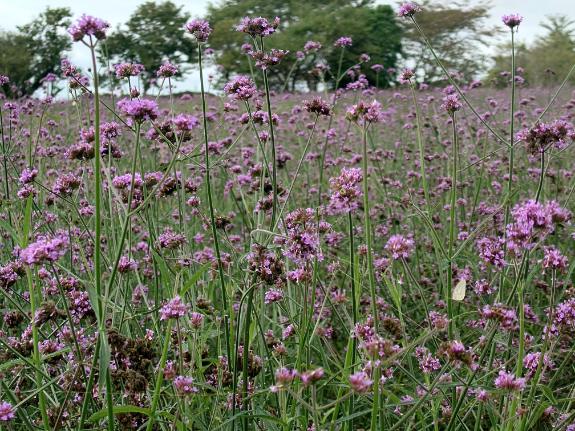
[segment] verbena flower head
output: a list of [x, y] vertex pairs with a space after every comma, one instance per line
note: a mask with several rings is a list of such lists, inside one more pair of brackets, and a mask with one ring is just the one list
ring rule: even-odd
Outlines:
[[323, 100], [319, 96], [311, 100], [303, 100], [304, 107], [307, 112], [314, 113], [318, 115], [329, 116], [330, 114], [330, 108], [328, 104]]
[[212, 30], [209, 24], [206, 20], [200, 19], [193, 19], [185, 25], [185, 29], [192, 35], [195, 37], [198, 42], [203, 43], [207, 42]]
[[193, 385], [194, 379], [191, 377], [181, 376], [177, 376], [174, 380], [174, 385], [178, 393], [182, 395], [187, 395], [199, 392], [198, 388]]
[[449, 94], [443, 98], [443, 103], [441, 104], [441, 108], [447, 111], [450, 115], [457, 111], [461, 109], [463, 105], [461, 103], [458, 96], [455, 94]]
[[10, 81], [9, 77], [4, 75], [0, 75], [0, 86], [2, 86], [8, 84]]
[[520, 391], [525, 388], [526, 380], [525, 378], [520, 378], [516, 377], [513, 373], [509, 373], [504, 370], [500, 370], [497, 377], [494, 382], [496, 388], [509, 391]]
[[311, 41], [312, 40], [308, 41], [304, 44], [304, 50], [306, 53], [315, 52], [322, 48], [321, 42]]
[[81, 41], [86, 36], [92, 36], [98, 40], [106, 39], [106, 32], [110, 25], [109, 23], [101, 19], [89, 15], [83, 14], [74, 25], [71, 26], [68, 30], [74, 41]]
[[177, 130], [182, 131], [190, 131], [199, 126], [200, 123], [198, 117], [188, 114], [183, 113], [177, 115], [173, 120], [174, 125], [175, 125]]
[[266, 18], [260, 17], [252, 18], [248, 17], [244, 17], [240, 22], [235, 28], [237, 31], [242, 32], [248, 34], [253, 37], [263, 37], [268, 36], [274, 33], [278, 27], [280, 23], [279, 17], [275, 17], [275, 19], [270, 23]]
[[69, 239], [67, 235], [63, 234], [59, 234], [52, 237], [44, 237], [29, 245], [27, 247], [20, 251], [20, 259], [25, 263], [29, 265], [39, 265], [48, 262], [55, 262], [68, 251]]
[[414, 247], [414, 241], [399, 234], [391, 236], [385, 246], [385, 249], [391, 254], [392, 258], [396, 260], [401, 259], [407, 259], [410, 255]]
[[336, 47], [340, 47], [342, 48], [352, 46], [352, 38], [347, 36], [342, 36], [335, 41], [334, 46]]
[[234, 99], [238, 100], [247, 101], [257, 93], [257, 90], [253, 81], [249, 77], [244, 75], [241, 75], [234, 78], [230, 81], [224, 86], [224, 92]]
[[353, 105], [347, 109], [346, 114], [346, 118], [351, 121], [358, 122], [365, 124], [380, 122], [383, 118], [383, 114], [381, 108], [381, 104], [375, 100], [370, 104], [360, 101], [357, 105]]
[[129, 118], [137, 123], [141, 123], [145, 121], [154, 121], [159, 115], [158, 105], [155, 101], [146, 99], [127, 99], [127, 98], [119, 101], [117, 105], [120, 111], [129, 117]]
[[172, 77], [178, 74], [179, 72], [179, 67], [176, 65], [169, 62], [166, 62], [160, 66], [156, 73], [157, 76], [160, 77], [167, 78]]
[[359, 207], [359, 201], [362, 195], [361, 189], [359, 186], [363, 179], [362, 169], [358, 168], [343, 168], [341, 172], [340, 176], [330, 179], [329, 181], [332, 192], [328, 206], [328, 212], [331, 214], [336, 214], [347, 213], [353, 211]]
[[352, 390], [358, 393], [364, 393], [368, 392], [371, 387], [374, 381], [370, 379], [368, 374], [363, 371], [359, 371], [349, 376], [349, 380]]
[[160, 320], [167, 320], [171, 318], [177, 318], [185, 316], [188, 310], [188, 305], [184, 304], [180, 296], [176, 296], [169, 301], [161, 308], [160, 313]]
[[502, 15], [502, 22], [507, 26], [511, 28], [513, 28], [519, 26], [523, 19], [523, 16], [522, 16], [518, 14], [510, 14], [506, 15]]
[[2, 422], [6, 422], [10, 421], [15, 418], [15, 411], [12, 405], [6, 401], [2, 401], [1, 403], [0, 401], [0, 421]]
[[572, 140], [575, 136], [575, 132], [572, 124], [562, 120], [557, 120], [550, 123], [538, 123], [533, 127], [529, 129], [524, 129], [518, 132], [516, 137], [527, 144], [527, 148], [529, 152], [535, 155], [553, 146], [559, 149], [563, 149], [567, 144], [567, 140]]
[[114, 66], [117, 79], [127, 78], [131, 76], [137, 76], [141, 74], [145, 69], [143, 65], [138, 63], [121, 63]]
[[422, 10], [420, 6], [416, 3], [408, 1], [400, 5], [397, 15], [400, 17], [411, 17]]
[[415, 74], [413, 70], [409, 68], [405, 68], [400, 74], [398, 78], [398, 81], [402, 84], [406, 84], [410, 83]]

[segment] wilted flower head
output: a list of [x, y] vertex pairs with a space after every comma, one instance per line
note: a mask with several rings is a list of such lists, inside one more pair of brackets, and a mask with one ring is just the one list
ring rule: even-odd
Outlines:
[[328, 104], [318, 96], [310, 101], [306, 99], [303, 103], [306, 111], [312, 113], [319, 115], [329, 116], [330, 112], [330, 108]]
[[235, 28], [237, 31], [241, 32], [246, 33], [253, 37], [259, 36], [261, 37], [268, 36], [274, 33], [279, 25], [280, 21], [279, 17], [275, 17], [274, 21], [271, 23], [266, 19], [262, 17], [251, 18], [245, 16]]
[[185, 29], [191, 34], [195, 37], [198, 42], [203, 43], [207, 42], [212, 30], [209, 24], [206, 20], [200, 19], [193, 19], [185, 25]]
[[122, 112], [138, 124], [148, 120], [152, 121], [156, 119], [159, 115], [158, 105], [155, 101], [146, 99], [121, 99], [117, 105], [121, 112]]
[[411, 17], [422, 10], [420, 6], [416, 3], [407, 1], [401, 5], [400, 5], [397, 16], [402, 17]]
[[80, 41], [86, 36], [94, 36], [98, 40], [103, 40], [106, 36], [106, 30], [110, 27], [109, 23], [101, 19], [83, 14], [77, 22], [68, 29], [69, 34], [71, 35], [74, 41]]
[[519, 26], [523, 19], [522, 15], [516, 14], [510, 14], [508, 15], [503, 15], [502, 18], [502, 22], [507, 26], [511, 28], [513, 28]]

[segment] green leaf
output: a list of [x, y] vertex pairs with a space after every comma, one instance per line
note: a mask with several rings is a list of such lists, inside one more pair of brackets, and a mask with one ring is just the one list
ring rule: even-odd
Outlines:
[[[140, 413], [149, 416], [150, 414], [150, 408], [144, 408], [132, 405], [127, 405], [123, 406], [113, 406], [113, 414], [132, 413]], [[98, 411], [91, 416], [87, 421], [92, 423], [100, 420], [107, 417], [108, 412], [107, 408]]]

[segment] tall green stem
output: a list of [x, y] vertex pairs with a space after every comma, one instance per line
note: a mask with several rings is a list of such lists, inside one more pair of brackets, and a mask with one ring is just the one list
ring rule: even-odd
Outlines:
[[455, 114], [453, 112], [452, 117], [453, 134], [452, 151], [451, 188], [450, 209], [449, 232], [448, 248], [449, 264], [447, 272], [447, 304], [449, 321], [448, 328], [448, 334], [450, 339], [453, 339], [454, 331], [452, 295], [453, 281], [453, 250], [455, 237], [456, 219], [457, 186], [458, 152], [457, 128]]
[[[98, 323], [99, 327], [98, 334], [99, 337], [106, 337], [104, 324], [105, 306], [102, 302], [102, 294], [101, 289], [102, 279], [101, 256], [101, 228], [102, 224], [101, 215], [101, 170], [100, 139], [100, 112], [99, 81], [95, 49], [95, 45], [90, 38], [90, 48], [93, 72], [94, 94], [94, 155], [95, 209], [94, 261], [95, 287], [97, 296], [98, 306]], [[113, 431], [115, 427], [114, 420], [111, 379], [109, 377], [109, 364], [105, 365], [106, 374], [105, 378], [106, 384], [108, 419], [108, 430]], [[95, 352], [96, 355], [100, 352]]]
[[367, 264], [368, 278], [371, 298], [372, 310], [376, 332], [379, 325], [377, 315], [377, 296], [374, 273], [373, 262], [372, 237], [370, 212], [369, 197], [368, 166], [367, 135], [368, 125], [364, 123], [362, 131], [362, 145], [363, 149], [362, 160], [363, 182], [364, 230], [364, 235], [366, 240], [367, 250]]
[[224, 322], [226, 342], [228, 358], [231, 360], [231, 346], [229, 322], [229, 316], [230, 312], [226, 286], [222, 263], [217, 230], [216, 226], [211, 185], [211, 176], [209, 154], [208, 132], [207, 123], [205, 90], [204, 86], [202, 60], [202, 48], [201, 43], [198, 43], [198, 61], [200, 77], [200, 82], [202, 106], [203, 132], [204, 144], [204, 155], [206, 174], [206, 185], [209, 208], [211, 229], [217, 261], [224, 313]]

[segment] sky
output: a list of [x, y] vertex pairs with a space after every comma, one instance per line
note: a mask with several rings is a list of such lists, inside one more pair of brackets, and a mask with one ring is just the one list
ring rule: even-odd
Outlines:
[[[142, 4], [145, 0], [0, 0], [0, 30], [8, 31], [15, 30], [17, 26], [29, 22], [48, 6], [55, 7], [69, 7], [72, 11], [75, 18], [85, 13], [107, 20], [114, 27], [126, 21], [138, 5]], [[490, 25], [501, 25], [500, 18], [503, 14], [514, 13], [519, 13], [525, 18], [516, 37], [519, 42], [531, 42], [544, 32], [539, 25], [547, 15], [565, 14], [575, 21], [575, 0], [491, 0], [492, 7], [490, 21]], [[205, 13], [209, 0], [171, 0], [176, 4], [180, 5], [194, 17], [200, 17]], [[82, 44], [74, 44], [70, 57], [71, 61], [83, 68], [87, 68], [90, 63], [88, 50]], [[199, 90], [199, 77], [197, 71], [191, 71], [185, 79], [176, 85], [178, 90]], [[393, 0], [376, 0], [382, 4], [389, 4], [396, 8], [398, 2]], [[342, 35], [346, 31], [342, 28]], [[471, 0], [472, 4], [478, 2]]]

